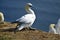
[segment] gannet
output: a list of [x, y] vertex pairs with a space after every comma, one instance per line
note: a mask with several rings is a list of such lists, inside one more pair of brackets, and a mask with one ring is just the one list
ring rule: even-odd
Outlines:
[[60, 33], [60, 19], [58, 19], [58, 21], [56, 25], [56, 30], [58, 33], [59, 35]]
[[50, 33], [58, 34], [55, 27], [55, 24], [50, 24], [49, 30], [49, 34]]
[[[24, 28], [36, 29], [31, 27], [34, 22], [36, 18], [35, 14], [33, 10], [31, 8], [33, 5], [31, 3], [27, 3], [25, 6], [25, 11], [26, 9], [27, 14], [26, 14], [20, 18], [15, 21], [19, 23], [16, 28], [15, 31], [18, 30], [22, 30]], [[16, 22], [11, 22], [14, 23]]]
[[0, 23], [4, 23], [4, 16], [2, 12], [0, 12]]

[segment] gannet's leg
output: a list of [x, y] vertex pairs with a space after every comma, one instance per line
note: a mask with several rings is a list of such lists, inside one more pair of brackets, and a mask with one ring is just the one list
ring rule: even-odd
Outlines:
[[36, 28], [29, 27], [30, 30], [36, 30]]
[[17, 26], [14, 31], [15, 34], [17, 31], [21, 31], [24, 27], [25, 26], [19, 26], [21, 27]]
[[22, 26], [17, 29], [20, 31], [25, 27], [23, 26]]

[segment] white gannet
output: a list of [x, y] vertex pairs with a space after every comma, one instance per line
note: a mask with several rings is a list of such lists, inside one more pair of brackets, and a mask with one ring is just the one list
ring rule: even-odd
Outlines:
[[[26, 9], [27, 14], [26, 14], [20, 18], [15, 21], [19, 23], [20, 24], [18, 24], [16, 29], [14, 30], [21, 30], [26, 27], [32, 29], [36, 29], [31, 27], [34, 22], [36, 18], [34, 11], [31, 9], [32, 5], [31, 3], [27, 3], [25, 6], [25, 11]], [[11, 22], [14, 23], [16, 22]]]
[[50, 33], [58, 34], [55, 27], [55, 24], [50, 24], [49, 30], [49, 34]]
[[0, 12], [0, 23], [4, 23], [4, 16], [2, 12]]
[[58, 19], [58, 21], [56, 25], [56, 30], [58, 33], [59, 35], [60, 33], [60, 19]]

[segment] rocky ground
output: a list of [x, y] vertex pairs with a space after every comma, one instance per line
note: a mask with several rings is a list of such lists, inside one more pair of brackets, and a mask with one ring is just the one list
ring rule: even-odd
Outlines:
[[60, 35], [56, 34], [54, 34], [46, 32], [39, 30], [29, 30], [25, 29], [21, 31], [19, 31], [15, 33], [14, 32], [14, 28], [16, 27], [17, 23], [13, 24], [12, 24], [9, 22], [4, 22], [4, 24], [0, 24], [0, 40], [60, 40]]

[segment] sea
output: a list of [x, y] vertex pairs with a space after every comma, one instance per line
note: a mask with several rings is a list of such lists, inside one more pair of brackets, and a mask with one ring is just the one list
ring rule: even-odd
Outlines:
[[28, 3], [32, 3], [33, 4], [33, 8], [32, 8], [34, 11], [36, 15], [36, 19], [33, 25], [31, 26], [39, 30], [45, 31], [48, 32], [49, 30], [49, 25], [52, 24], [57, 24], [57, 22], [60, 17], [60, 0], [0, 0], [0, 12], [3, 12], [5, 19], [5, 21], [12, 22], [24, 15], [26, 14], [26, 12], [24, 8], [27, 2]]

